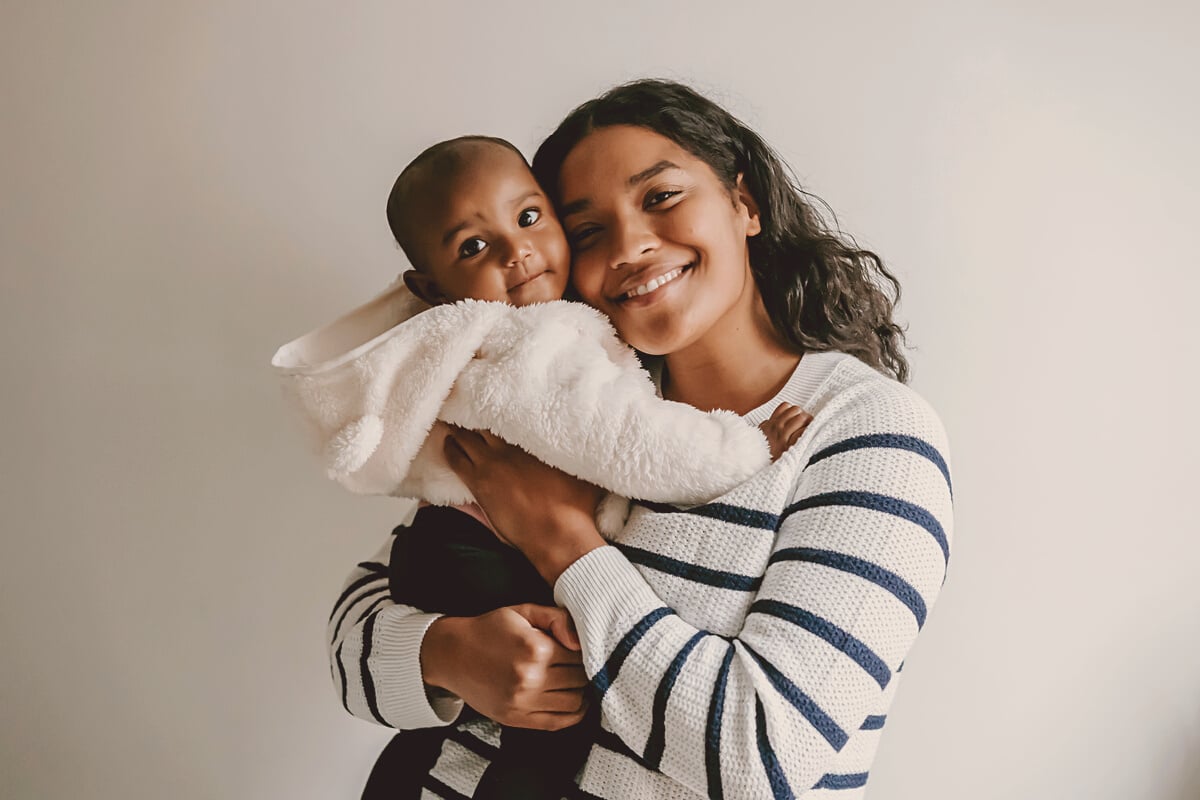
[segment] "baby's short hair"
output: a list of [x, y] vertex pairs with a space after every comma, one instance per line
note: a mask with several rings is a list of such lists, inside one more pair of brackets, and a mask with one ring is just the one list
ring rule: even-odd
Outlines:
[[439, 142], [427, 148], [414, 158], [401, 172], [395, 181], [387, 201], [386, 210], [387, 221], [395, 239], [414, 268], [420, 271], [425, 270], [416, 252], [405, 224], [410, 214], [409, 202], [416, 176], [424, 170], [431, 170], [434, 178], [448, 174], [463, 164], [466, 158], [465, 152], [471, 145], [488, 144], [506, 148], [514, 153], [527, 164], [524, 154], [512, 143], [502, 138], [482, 135], [467, 135]]

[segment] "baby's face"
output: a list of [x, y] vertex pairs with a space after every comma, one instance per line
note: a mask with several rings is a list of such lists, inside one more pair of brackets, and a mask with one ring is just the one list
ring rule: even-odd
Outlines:
[[467, 298], [505, 302], [518, 306], [561, 299], [568, 281], [570, 257], [565, 236], [550, 203], [522, 158], [506, 148], [494, 145], [473, 147], [467, 159], [448, 180], [425, 180], [425, 188], [412, 204], [418, 217], [414, 238], [441, 300], [451, 302]]

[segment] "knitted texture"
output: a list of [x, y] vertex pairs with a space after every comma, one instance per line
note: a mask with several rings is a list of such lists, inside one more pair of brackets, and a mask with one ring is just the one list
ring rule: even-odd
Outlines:
[[[744, 417], [756, 425], [782, 400], [807, 408], [815, 417], [799, 441], [773, 464], [712, 502], [688, 509], [636, 503], [625, 527], [610, 546], [593, 551], [573, 564], [556, 583], [556, 599], [572, 613], [583, 643], [584, 666], [601, 700], [602, 730], [578, 779], [578, 796], [630, 800], [641, 798], [861, 798], [898, 681], [899, 670], [943, 585], [952, 537], [952, 495], [945, 434], [934, 412], [915, 393], [845, 354], [809, 353], [779, 395]], [[419, 675], [419, 641], [380, 646], [385, 630], [420, 627], [422, 611], [371, 598], [387, 584], [363, 567], [353, 573], [329, 628], [334, 679], [348, 709], [359, 717], [403, 728], [436, 724], [455, 713], [445, 699], [416, 694], [381, 702], [376, 688], [398, 675]], [[425, 785], [434, 797], [468, 797], [496, 749], [495, 726], [486, 720], [455, 727]]]
[[[353, 492], [419, 498], [438, 505], [462, 505], [475, 499], [445, 461], [442, 442], [448, 429], [439, 420], [470, 429], [486, 429], [555, 467], [622, 496], [690, 504], [705, 502], [737, 485], [770, 463], [765, 435], [728, 411], [705, 412], [658, 397], [651, 378], [601, 313], [580, 303], [561, 301], [517, 307], [501, 303], [469, 300], [428, 308], [399, 281], [381, 295], [334, 322], [281, 347], [272, 361], [292, 402], [304, 418], [316, 449], [323, 453], [328, 475]], [[624, 515], [609, 504], [604, 507], [620, 522]]]

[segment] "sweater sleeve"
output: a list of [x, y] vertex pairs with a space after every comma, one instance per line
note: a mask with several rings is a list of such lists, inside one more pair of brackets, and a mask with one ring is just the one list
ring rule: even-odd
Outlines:
[[944, 581], [951, 531], [951, 498], [945, 434], [934, 413], [914, 394], [897, 384], [859, 403], [840, 403], [833, 419], [814, 420], [807, 445], [781, 458], [800, 458], [789, 502], [781, 515], [764, 574], [746, 578], [751, 589], [741, 630], [731, 637], [710, 633], [670, 608], [617, 546], [591, 551], [565, 571], [555, 587], [557, 599], [570, 611], [580, 632], [587, 671], [600, 696], [607, 726], [653, 768], [702, 795], [713, 797], [794, 797], [824, 782], [828, 766], [877, 704], [914, 641]]
[[439, 616], [411, 606], [395, 604], [389, 595], [389, 562], [393, 540], [389, 538], [373, 559], [358, 564], [348, 577], [335, 604], [327, 627], [331, 672], [342, 704], [350, 714], [367, 721], [401, 729], [408, 729], [448, 725], [457, 718], [463, 706], [461, 699], [444, 693], [427, 691], [420, 668], [420, 649], [425, 632]]

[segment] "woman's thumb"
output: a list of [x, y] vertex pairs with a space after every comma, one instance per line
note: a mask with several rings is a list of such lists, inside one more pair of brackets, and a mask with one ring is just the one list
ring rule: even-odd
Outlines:
[[533, 604], [524, 604], [513, 608], [533, 626], [550, 633], [562, 646], [574, 651], [581, 651], [581, 645], [570, 616], [566, 610], [555, 606], [545, 606]]

